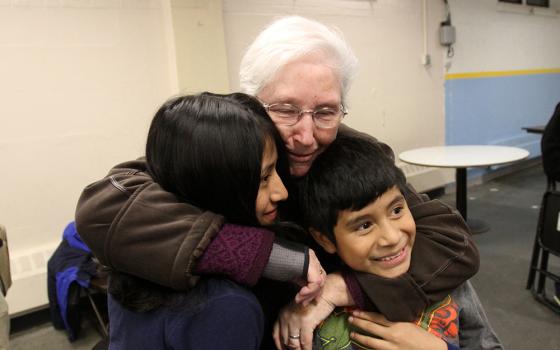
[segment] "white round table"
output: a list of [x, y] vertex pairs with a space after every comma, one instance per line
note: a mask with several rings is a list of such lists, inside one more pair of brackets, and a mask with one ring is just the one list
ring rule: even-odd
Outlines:
[[[444, 146], [420, 148], [414, 149], [400, 153], [399, 157], [402, 161], [412, 164], [431, 167], [456, 168], [456, 207], [466, 221], [467, 219], [467, 191], [467, 184], [466, 169], [470, 167], [482, 167], [510, 163], [524, 159], [529, 156], [529, 152], [522, 148], [502, 146], [480, 145], [452, 145], [448, 146]], [[486, 231], [488, 227], [482, 227], [479, 229], [475, 229], [474, 225], [469, 225], [474, 234]]]

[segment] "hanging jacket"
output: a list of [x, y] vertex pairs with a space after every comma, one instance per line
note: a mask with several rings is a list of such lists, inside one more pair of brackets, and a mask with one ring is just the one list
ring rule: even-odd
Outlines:
[[91, 250], [83, 243], [76, 230], [75, 223], [70, 221], [63, 233], [63, 239], [51, 257], [48, 262], [48, 295], [51, 319], [55, 328], [67, 330], [68, 340], [73, 341], [77, 338], [80, 328], [81, 316], [80, 318], [79, 302], [81, 287], [88, 288], [91, 277], [96, 276], [96, 265], [92, 258]]

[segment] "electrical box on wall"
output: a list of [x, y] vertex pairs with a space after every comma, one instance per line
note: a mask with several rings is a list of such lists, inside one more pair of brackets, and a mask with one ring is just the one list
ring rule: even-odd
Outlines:
[[446, 46], [450, 46], [454, 44], [455, 42], [456, 36], [455, 31], [455, 27], [451, 25], [446, 23], [442, 23], [439, 30], [440, 42], [441, 45]]

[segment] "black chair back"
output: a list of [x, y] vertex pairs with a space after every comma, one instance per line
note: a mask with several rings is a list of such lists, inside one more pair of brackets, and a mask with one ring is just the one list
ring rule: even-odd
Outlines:
[[[560, 191], [548, 190], [544, 194], [538, 221], [533, 251], [526, 289], [530, 289], [535, 299], [559, 314], [560, 314], [560, 302], [558, 302], [559, 295], [547, 295], [546, 281], [550, 281], [556, 286], [560, 285], [560, 275], [549, 270], [548, 266], [549, 260], [549, 254], [560, 259]], [[552, 288], [556, 291], [558, 288]]]

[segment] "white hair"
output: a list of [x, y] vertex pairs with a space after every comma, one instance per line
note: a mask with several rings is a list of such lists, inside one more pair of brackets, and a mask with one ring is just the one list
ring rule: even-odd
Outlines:
[[342, 100], [344, 101], [357, 66], [357, 59], [340, 31], [334, 28], [330, 28], [316, 21], [298, 16], [288, 16], [275, 21], [262, 31], [248, 49], [242, 59], [240, 69], [240, 86], [242, 91], [248, 94], [256, 96], [275, 76], [277, 72], [287, 64], [306, 55], [313, 54], [320, 54], [319, 59], [324, 59], [326, 65], [330, 66], [337, 73], [341, 84]]

